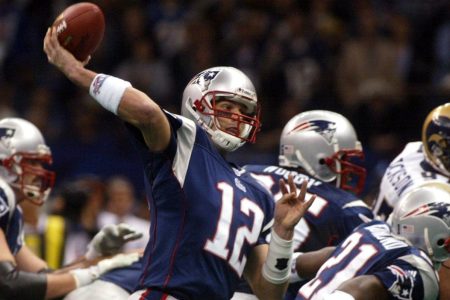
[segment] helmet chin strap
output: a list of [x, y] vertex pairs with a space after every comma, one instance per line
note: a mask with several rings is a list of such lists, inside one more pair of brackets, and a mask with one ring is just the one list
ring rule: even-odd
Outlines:
[[209, 130], [212, 132], [211, 137], [213, 142], [219, 147], [224, 150], [231, 152], [237, 149], [242, 146], [245, 142], [244, 142], [239, 138], [235, 137], [220, 130]]

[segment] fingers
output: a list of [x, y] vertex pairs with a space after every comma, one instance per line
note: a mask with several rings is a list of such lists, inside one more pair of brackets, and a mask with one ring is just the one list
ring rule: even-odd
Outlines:
[[[292, 175], [288, 175], [288, 182], [286, 185], [286, 183], [282, 177], [279, 182], [280, 190], [281, 191], [283, 195], [290, 193], [296, 193], [296, 189], [297, 189], [293, 179], [293, 177]], [[287, 189], [287, 184], [289, 186], [289, 190]]]

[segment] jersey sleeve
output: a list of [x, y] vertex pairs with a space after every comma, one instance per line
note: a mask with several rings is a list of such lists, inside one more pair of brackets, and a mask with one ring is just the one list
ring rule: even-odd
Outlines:
[[[381, 282], [385, 287], [392, 299], [437, 299], [439, 289], [435, 273], [431, 266], [419, 258], [409, 255], [408, 256], [394, 260], [393, 263], [387, 266], [381, 270], [374, 273], [374, 274]], [[415, 263], [413, 265], [411, 260]]]
[[21, 210], [16, 206], [15, 196], [12, 190], [7, 183], [2, 180], [0, 182], [0, 227], [3, 231], [5, 235], [10, 251], [14, 256], [20, 250], [23, 244], [23, 218]]

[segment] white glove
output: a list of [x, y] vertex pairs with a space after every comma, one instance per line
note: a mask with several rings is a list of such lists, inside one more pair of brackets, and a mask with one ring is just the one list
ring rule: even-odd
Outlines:
[[107, 256], [117, 254], [121, 249], [124, 244], [130, 241], [135, 240], [141, 238], [143, 234], [131, 226], [125, 223], [117, 224], [110, 224], [103, 227], [94, 237], [90, 242], [87, 247], [87, 251], [85, 255], [86, 259], [92, 259], [96, 258], [100, 256]]
[[123, 254], [119, 254], [111, 258], [102, 260], [97, 263], [97, 264], [85, 269], [76, 269], [69, 271], [74, 277], [76, 282], [77, 288], [84, 286], [92, 282], [103, 274], [114, 269], [128, 266], [139, 260], [140, 255], [136, 253]]

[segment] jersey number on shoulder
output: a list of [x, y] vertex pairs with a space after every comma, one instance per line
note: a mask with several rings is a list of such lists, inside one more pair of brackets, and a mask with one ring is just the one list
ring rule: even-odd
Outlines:
[[[349, 279], [354, 277], [358, 270], [360, 270], [371, 257], [377, 253], [377, 249], [373, 245], [367, 244], [359, 244], [362, 237], [362, 233], [354, 233], [345, 240], [341, 247], [342, 251], [338, 254], [329, 258], [322, 266], [318, 272], [318, 276], [314, 279], [310, 281], [302, 287], [299, 293], [307, 299], [321, 299], [324, 293], [328, 293], [335, 290], [340, 284]], [[331, 279], [327, 279], [326, 282], [322, 282], [321, 274], [328, 269], [333, 267], [348, 259], [351, 256], [351, 261], [344, 262], [346, 266], [337, 271]], [[327, 285], [325, 287], [326, 291], [321, 291], [321, 289], [316, 289], [323, 284]]]
[[[218, 222], [216, 233], [212, 239], [208, 239], [205, 245], [204, 249], [228, 261], [231, 267], [241, 276], [247, 260], [246, 255], [241, 255], [241, 251], [245, 241], [246, 241], [250, 244], [257, 242], [261, 230], [264, 217], [264, 213], [258, 205], [246, 198], [240, 199], [240, 211], [250, 218], [253, 213], [253, 223], [251, 227], [242, 226], [237, 229], [233, 246], [229, 249], [227, 246], [230, 236], [231, 225], [233, 220], [233, 210], [234, 188], [227, 183], [221, 181], [217, 187], [222, 193], [220, 218]], [[229, 256], [230, 251], [231, 251], [231, 255]]]

